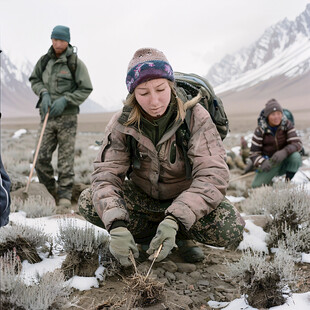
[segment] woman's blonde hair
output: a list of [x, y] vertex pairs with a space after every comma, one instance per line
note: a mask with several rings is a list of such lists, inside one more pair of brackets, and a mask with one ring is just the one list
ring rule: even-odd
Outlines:
[[[123, 102], [125, 106], [132, 107], [132, 109], [129, 116], [127, 122], [123, 125], [128, 126], [133, 124], [137, 124], [138, 129], [140, 129], [141, 116], [143, 113], [143, 111], [141, 107], [136, 100], [134, 92], [131, 95], [130, 93], [124, 102]], [[193, 105], [192, 103], [193, 99], [194, 99], [198, 98], [196, 97], [189, 101], [184, 104], [181, 99], [177, 96], [174, 82], [168, 80], [168, 83], [171, 89], [171, 94], [175, 99], [177, 106], [177, 113], [175, 121], [176, 123], [179, 119], [182, 121], [184, 120], [187, 108]], [[196, 101], [195, 99], [195, 103], [196, 103], [200, 100]]]

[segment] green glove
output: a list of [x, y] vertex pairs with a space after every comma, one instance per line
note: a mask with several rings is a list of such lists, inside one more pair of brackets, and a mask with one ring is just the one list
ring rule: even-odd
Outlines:
[[127, 267], [131, 266], [132, 264], [131, 260], [129, 259], [130, 251], [132, 252], [135, 258], [139, 258], [139, 252], [132, 235], [127, 228], [123, 227], [119, 227], [112, 229], [110, 232], [111, 238], [109, 248], [112, 255], [119, 261], [122, 266]]
[[50, 116], [55, 116], [53, 117], [60, 116], [62, 114], [67, 104], [67, 99], [66, 101], [65, 97], [61, 97], [57, 99], [53, 102], [50, 112]]
[[176, 245], [175, 241], [177, 232], [178, 230], [178, 225], [173, 216], [167, 216], [159, 225], [155, 236], [152, 240], [149, 248], [147, 251], [148, 254], [150, 254], [149, 260], [153, 260], [154, 259], [154, 255], [162, 243], [162, 245], [163, 245], [161, 250], [157, 258], [156, 257], [156, 262], [158, 262], [166, 258], [170, 252]]
[[44, 120], [46, 114], [47, 114], [49, 106], [50, 108], [51, 106], [51, 100], [50, 96], [48, 92], [44, 92], [42, 93], [41, 102], [41, 115]]

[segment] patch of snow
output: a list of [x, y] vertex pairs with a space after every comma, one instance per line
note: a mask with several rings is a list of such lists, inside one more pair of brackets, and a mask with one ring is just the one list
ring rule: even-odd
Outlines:
[[67, 255], [62, 255], [64, 256], [56, 256], [53, 258], [44, 258], [41, 262], [33, 264], [31, 264], [26, 260], [22, 262], [22, 265], [21, 276], [25, 284], [29, 285], [36, 284], [39, 276], [41, 277], [43, 275], [48, 272], [52, 272], [56, 269], [61, 267], [62, 263], [65, 259]]
[[96, 146], [93, 145], [89, 146], [89, 149], [96, 150], [96, 151], [100, 149], [100, 146]]
[[99, 266], [95, 272], [95, 275], [98, 280], [103, 281], [104, 279], [104, 275], [105, 267], [103, 266]]
[[21, 137], [21, 135], [25, 134], [27, 131], [26, 129], [20, 129], [16, 131], [12, 137], [13, 139], [17, 139]]
[[85, 277], [75, 276], [66, 282], [66, 283], [68, 286], [79, 290], [82, 291], [89, 290], [93, 287], [98, 288], [99, 286], [98, 280], [94, 277]]
[[303, 253], [302, 254], [302, 260], [301, 258], [302, 263], [310, 263], [310, 252], [309, 254]]
[[268, 248], [266, 242], [266, 238], [268, 234], [260, 227], [256, 225], [250, 220], [245, 220], [246, 223], [244, 232], [243, 233], [243, 241], [239, 244], [238, 249], [241, 250], [245, 250], [249, 248], [253, 249], [255, 251], [268, 253]]
[[225, 196], [230, 202], [235, 203], [245, 200], [245, 197], [241, 197], [229, 196]]

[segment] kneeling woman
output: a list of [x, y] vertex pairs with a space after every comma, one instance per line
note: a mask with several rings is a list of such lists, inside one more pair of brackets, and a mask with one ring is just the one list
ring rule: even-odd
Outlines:
[[[92, 187], [82, 192], [79, 202], [79, 210], [87, 220], [108, 230], [111, 236], [110, 251], [123, 266], [131, 266], [129, 255], [131, 251], [136, 258], [143, 249], [152, 261], [155, 252], [162, 245], [157, 261], [162, 261], [176, 245], [180, 253], [187, 262], [197, 262], [203, 260], [204, 256], [202, 251], [194, 241], [214, 246], [225, 247], [236, 247], [242, 239], [244, 222], [237, 210], [224, 198], [229, 179], [229, 171], [225, 161], [226, 152], [216, 128], [207, 110], [199, 104], [200, 94], [189, 101], [181, 100], [174, 83], [174, 73], [168, 61], [163, 53], [153, 48], [144, 48], [137, 50], [128, 66], [126, 83], [129, 93], [122, 111], [114, 115], [107, 126], [101, 149], [94, 163], [94, 171], [92, 175]], [[182, 149], [176, 142], [177, 132], [183, 122], [188, 109], [191, 109], [190, 134], [187, 155], [191, 164], [191, 177], [186, 177], [186, 160]], [[130, 180], [125, 180], [127, 173]]]

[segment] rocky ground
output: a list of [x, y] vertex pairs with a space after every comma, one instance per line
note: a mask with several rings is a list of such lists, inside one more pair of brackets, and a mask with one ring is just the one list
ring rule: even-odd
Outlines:
[[[75, 306], [68, 308], [71, 309], [145, 309], [146, 305], [141, 305], [144, 300], [148, 305], [147, 309], [151, 310], [170, 309], [213, 309], [206, 304], [210, 300], [228, 302], [240, 297], [238, 279], [231, 279], [229, 276], [229, 264], [238, 261], [242, 255], [241, 251], [232, 251], [200, 245], [205, 253], [205, 258], [203, 262], [195, 264], [190, 264], [185, 262], [178, 256], [177, 251], [171, 255], [164, 261], [153, 265], [150, 277], [151, 283], [150, 285], [154, 285], [159, 282], [164, 284], [164, 291], [158, 296], [160, 300], [155, 300], [155, 304], [148, 304], [146, 297], [141, 297], [135, 288], [136, 282], [131, 279], [136, 274], [134, 270], [128, 271], [120, 270], [112, 276], [107, 276], [105, 280], [101, 283], [99, 288], [93, 288], [87, 291], [75, 291], [70, 297], [76, 297], [78, 301]], [[295, 267], [300, 281], [297, 285], [297, 292], [308, 292], [310, 289], [310, 268], [309, 264], [301, 264]], [[139, 274], [145, 275], [150, 267], [150, 262], [146, 261], [138, 265], [137, 269]]]

